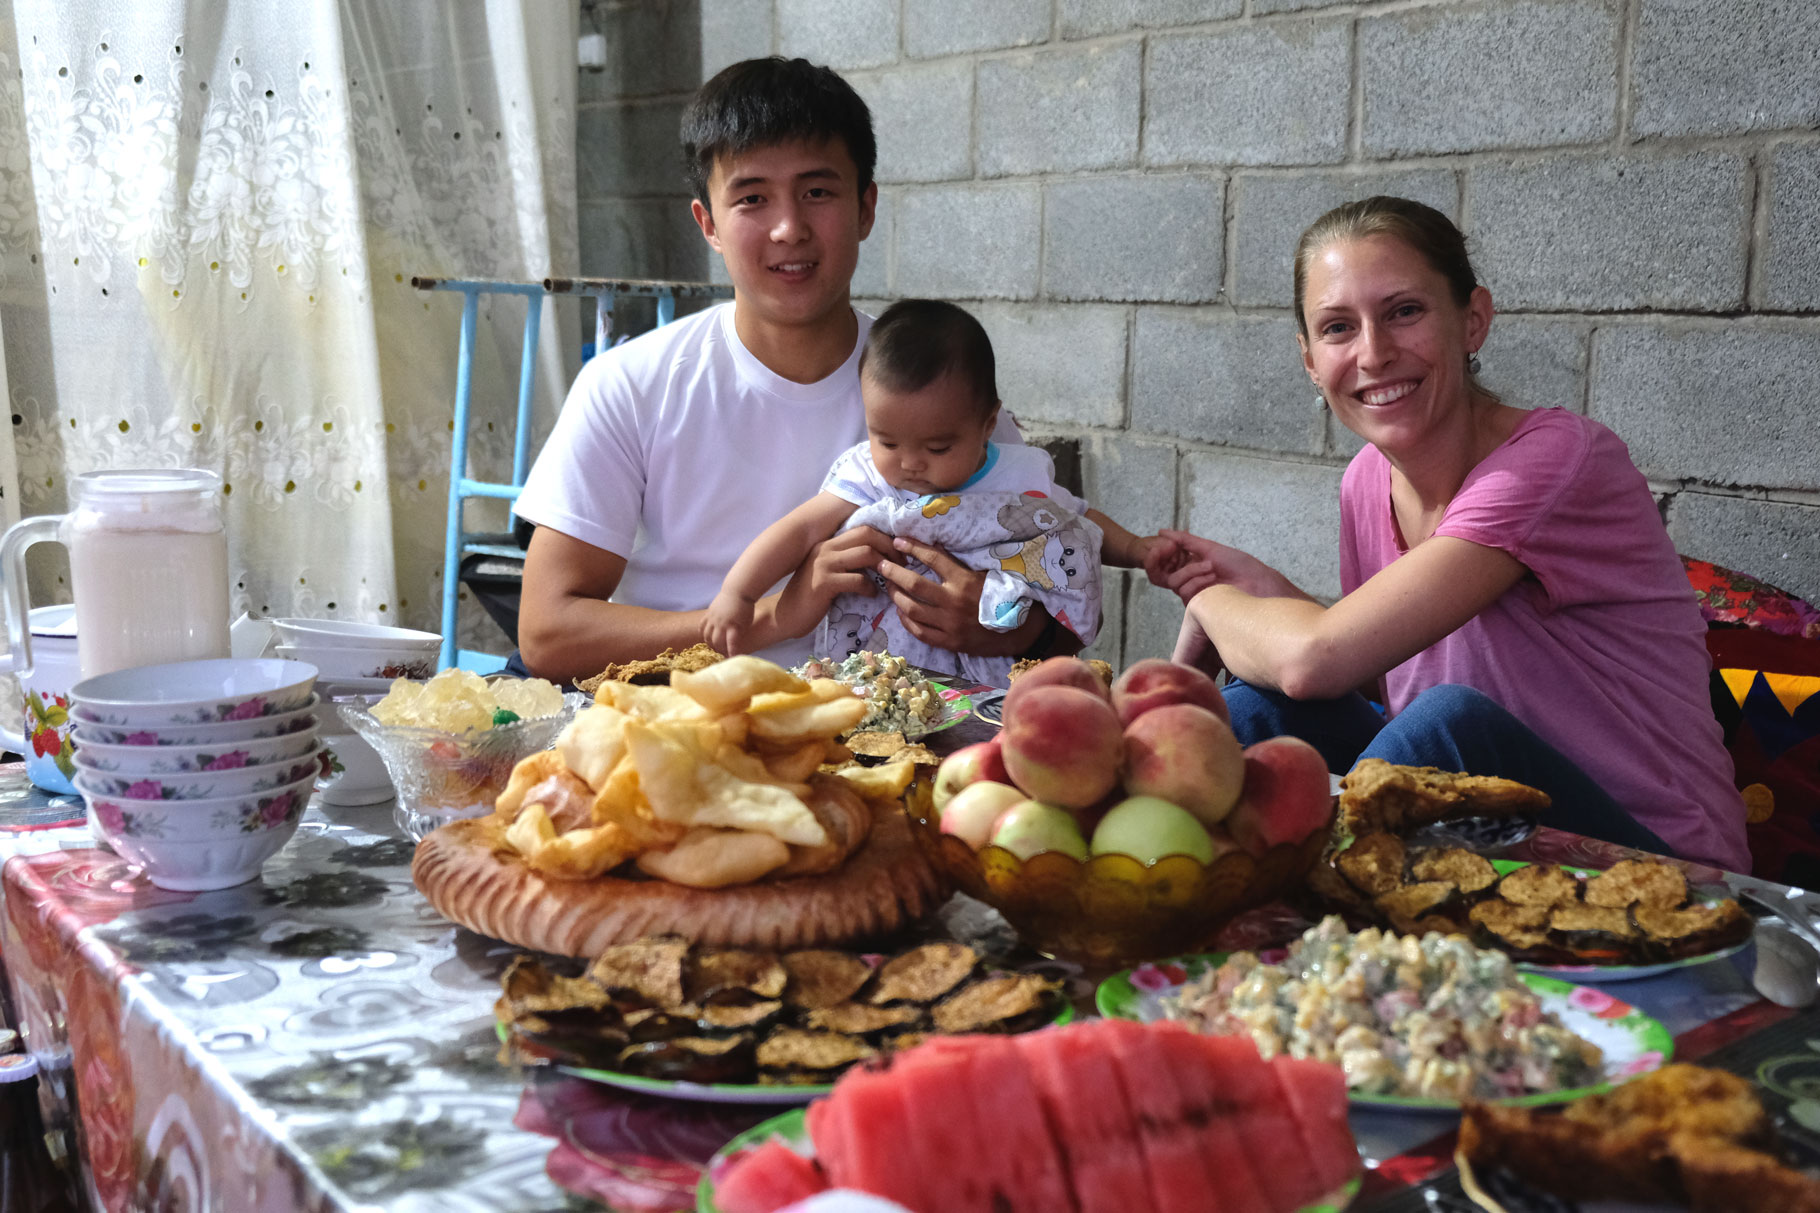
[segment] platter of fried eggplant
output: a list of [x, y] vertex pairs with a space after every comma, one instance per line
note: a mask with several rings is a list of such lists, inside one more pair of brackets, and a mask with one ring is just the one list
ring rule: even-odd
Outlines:
[[506, 970], [495, 1009], [506, 1063], [556, 1065], [566, 1073], [620, 1087], [682, 1099], [775, 1104], [804, 1103], [827, 1090], [845, 1069], [935, 1035], [1021, 1032], [1072, 1018], [1061, 983], [1033, 973], [992, 969], [972, 948], [952, 940], [927, 943], [886, 956], [834, 949], [809, 949], [779, 953], [700, 946], [678, 937], [653, 937], [609, 948], [578, 975], [566, 975], [541, 958], [521, 954]]

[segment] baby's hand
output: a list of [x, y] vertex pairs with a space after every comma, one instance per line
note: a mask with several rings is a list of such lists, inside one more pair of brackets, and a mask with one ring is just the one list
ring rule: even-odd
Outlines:
[[716, 650], [730, 657], [745, 652], [744, 641], [751, 628], [754, 615], [754, 604], [736, 593], [723, 589], [708, 606], [703, 626], [703, 640]]

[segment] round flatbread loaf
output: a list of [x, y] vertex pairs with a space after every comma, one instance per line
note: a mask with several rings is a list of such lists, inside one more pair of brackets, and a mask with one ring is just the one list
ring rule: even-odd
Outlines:
[[609, 876], [577, 881], [547, 878], [525, 866], [503, 842], [503, 827], [494, 816], [455, 822], [434, 831], [419, 842], [412, 865], [414, 883], [434, 908], [450, 920], [491, 937], [546, 953], [592, 959], [609, 946], [655, 935], [677, 934], [704, 945], [780, 951], [837, 945], [890, 931], [933, 910], [947, 898], [951, 886], [929, 865], [899, 805], [872, 802], [872, 825], [863, 846], [831, 872], [711, 890], [689, 888], [658, 880]]

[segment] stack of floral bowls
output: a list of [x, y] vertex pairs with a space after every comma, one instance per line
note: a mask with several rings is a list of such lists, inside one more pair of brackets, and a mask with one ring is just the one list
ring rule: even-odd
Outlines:
[[323, 748], [317, 734], [317, 670], [307, 663], [278, 659], [213, 659], [134, 668], [82, 680], [70, 692], [75, 733], [75, 785], [88, 802], [90, 827], [121, 856], [143, 867], [153, 884], [175, 891], [223, 889], [252, 879], [293, 834], [323, 765]]
[[[442, 637], [437, 634], [375, 624], [323, 619], [285, 618], [272, 620], [273, 642], [269, 654], [314, 665], [321, 672], [317, 689], [325, 703], [351, 700], [370, 705], [399, 678], [426, 679], [436, 672]], [[328, 748], [325, 776], [319, 790], [325, 802], [341, 805], [366, 805], [393, 799], [395, 790], [384, 762], [366, 740], [348, 728], [336, 714], [324, 709], [324, 741]]]

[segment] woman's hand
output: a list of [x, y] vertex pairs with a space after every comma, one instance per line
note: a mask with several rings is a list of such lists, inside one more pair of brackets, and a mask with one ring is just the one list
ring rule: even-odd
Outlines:
[[986, 574], [955, 561], [944, 549], [903, 538], [895, 539], [896, 552], [921, 562], [937, 575], [933, 581], [899, 563], [880, 563], [876, 570], [886, 580], [888, 595], [908, 632], [920, 642], [946, 650], [989, 656], [1016, 655], [1030, 642], [1018, 631], [1000, 633], [979, 623], [979, 604]]
[[1201, 591], [1213, 585], [1231, 585], [1252, 596], [1262, 598], [1307, 597], [1282, 574], [1243, 551], [1183, 531], [1163, 529], [1145, 556], [1144, 567], [1152, 583], [1176, 593], [1186, 604]]
[[835, 597], [845, 591], [873, 597], [879, 590], [868, 573], [884, 561], [902, 561], [888, 536], [872, 527], [854, 527], [817, 544], [778, 596], [774, 614], [776, 640], [806, 635], [826, 615]]

